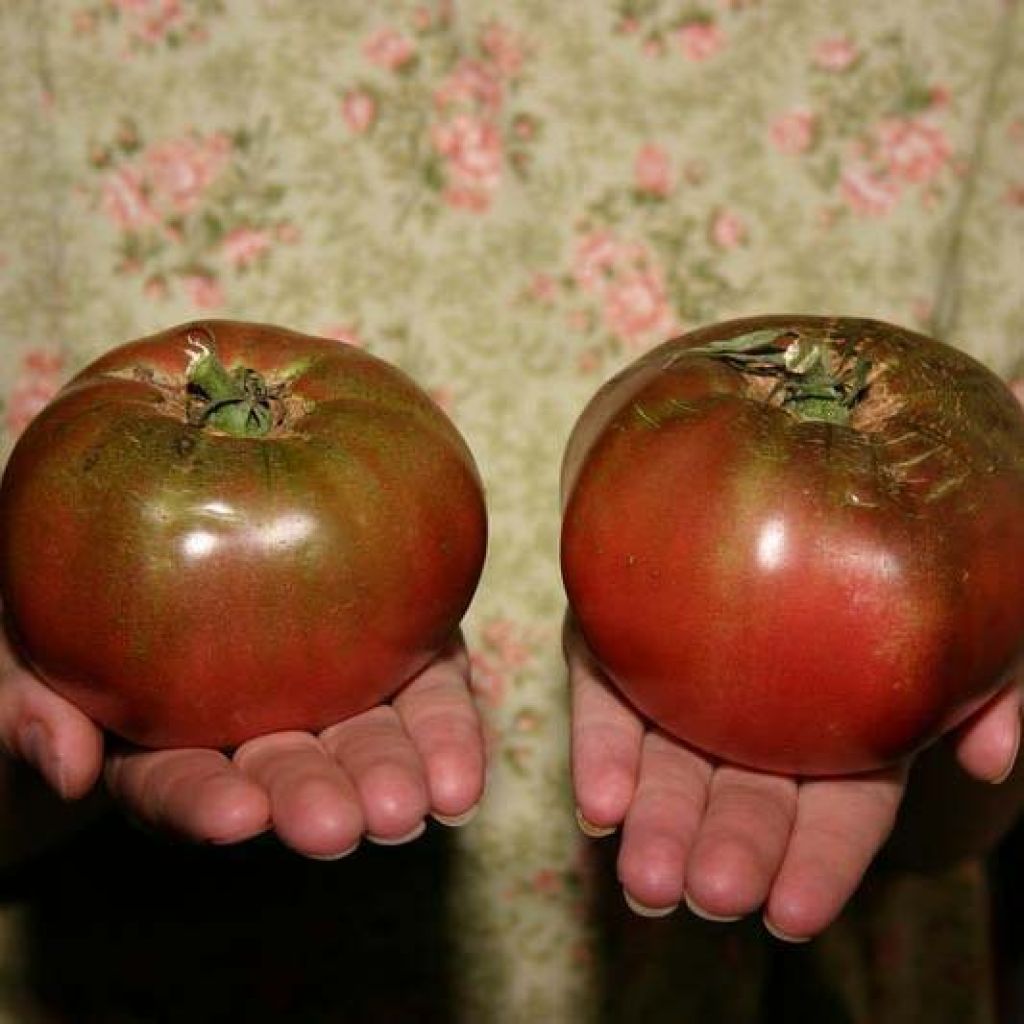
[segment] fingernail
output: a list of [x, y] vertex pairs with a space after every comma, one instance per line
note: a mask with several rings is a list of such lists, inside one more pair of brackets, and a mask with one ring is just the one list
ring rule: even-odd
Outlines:
[[766, 916], [762, 919], [765, 928], [771, 935], [780, 941], [790, 944], [798, 945], [807, 943], [811, 940], [810, 936], [795, 937], [786, 933], [773, 924]]
[[1006, 781], [1012, 773], [1015, 767], [1020, 748], [1021, 738], [1021, 731], [1018, 727], [1016, 731], [1012, 755], [1009, 757], [1007, 766], [1003, 772], [998, 776], [989, 780], [992, 785], [998, 785]]
[[341, 852], [328, 854], [318, 854], [306, 853], [305, 856], [309, 859], [322, 862], [331, 862], [340, 860], [352, 854], [360, 845], [361, 840], [357, 839], [353, 844]]
[[602, 838], [612, 834], [617, 830], [615, 826], [606, 827], [593, 824], [584, 816], [581, 810], [577, 807], [575, 813], [576, 820], [579, 828], [587, 836], [593, 838]]
[[706, 921], [714, 923], [732, 923], [741, 919], [743, 915], [718, 915], [708, 911], [694, 901], [690, 895], [684, 892], [684, 899], [687, 907], [692, 914]]
[[623, 893], [625, 901], [630, 910], [639, 916], [647, 918], [661, 918], [671, 915], [678, 907], [678, 903], [665, 907], [661, 907], [655, 908], [647, 906], [639, 902], [632, 897], [629, 892], [624, 889]]
[[384, 846], [397, 846], [411, 841], [422, 835], [426, 828], [426, 822], [421, 820], [416, 826], [405, 835], [395, 838], [380, 837], [367, 833], [366, 838], [370, 841], [377, 845]]
[[479, 810], [479, 804], [475, 804], [467, 811], [460, 815], [454, 816], [450, 816], [432, 813], [432, 818], [443, 826], [456, 828], [463, 826], [475, 818]]
[[19, 732], [19, 748], [23, 756], [46, 780], [62, 796], [66, 790], [62, 763], [55, 753], [49, 732], [39, 720], [33, 720]]

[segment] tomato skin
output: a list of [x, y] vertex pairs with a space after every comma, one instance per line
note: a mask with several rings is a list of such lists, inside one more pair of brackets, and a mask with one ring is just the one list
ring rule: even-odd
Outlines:
[[[753, 318], [720, 324], [668, 342], [631, 365], [597, 392], [575, 426], [563, 463], [562, 573], [573, 617], [598, 661], [633, 705], [667, 732], [717, 757], [762, 770], [826, 776], [879, 768], [917, 750], [963, 719], [1002, 684], [1024, 651], [1024, 412], [997, 377], [962, 353], [918, 334], [875, 321], [794, 316]], [[867, 391], [846, 425], [801, 420], [765, 399], [739, 368], [705, 354], [709, 345], [770, 328], [811, 339], [840, 338], [874, 363]]]
[[[8, 625], [16, 644], [43, 679], [109, 729], [140, 745], [230, 747], [271, 730], [321, 728], [386, 700], [451, 639], [478, 583], [486, 548], [486, 516], [481, 482], [468, 447], [438, 407], [400, 371], [356, 348], [266, 325], [210, 321], [183, 325], [112, 350], [82, 371], [29, 426], [13, 450], [0, 490], [0, 586]], [[187, 422], [176, 399], [196, 334], [211, 338], [225, 367], [244, 365], [287, 387], [286, 420], [264, 438], [236, 437]]]

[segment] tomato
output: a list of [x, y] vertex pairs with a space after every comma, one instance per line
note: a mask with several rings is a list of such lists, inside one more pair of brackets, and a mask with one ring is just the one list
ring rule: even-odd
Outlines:
[[268, 731], [319, 728], [367, 709], [392, 695], [451, 639], [478, 583], [486, 547], [485, 505], [480, 479], [467, 445], [435, 403], [398, 369], [353, 347], [266, 325], [210, 321], [183, 325], [114, 349], [81, 371], [31, 423], [14, 448], [0, 487], [0, 588], [9, 632], [27, 660], [47, 683], [109, 729], [143, 746], [231, 746]]
[[563, 462], [562, 571], [572, 615], [600, 665], [637, 709], [666, 731], [715, 757], [764, 770], [820, 776], [874, 769], [917, 750], [960, 721], [1000, 686], [1024, 651], [1024, 414], [1008, 388], [976, 360], [935, 340], [878, 321], [794, 316], [743, 319], [695, 331], [643, 356], [597, 391], [575, 426]]

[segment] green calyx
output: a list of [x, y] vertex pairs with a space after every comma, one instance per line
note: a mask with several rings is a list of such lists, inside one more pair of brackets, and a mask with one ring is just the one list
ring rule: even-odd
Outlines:
[[780, 406], [799, 419], [845, 425], [849, 420], [852, 410], [866, 393], [871, 362], [857, 352], [844, 351], [837, 342], [802, 337], [794, 330], [763, 329], [688, 350], [686, 354], [706, 356], [727, 362], [747, 374], [769, 379], [772, 385], [768, 391], [766, 401]]
[[270, 432], [273, 425], [271, 397], [264, 378], [252, 369], [241, 367], [229, 372], [209, 346], [197, 342], [187, 373], [187, 387], [189, 395], [189, 420], [199, 427], [210, 427], [236, 437], [262, 437]]

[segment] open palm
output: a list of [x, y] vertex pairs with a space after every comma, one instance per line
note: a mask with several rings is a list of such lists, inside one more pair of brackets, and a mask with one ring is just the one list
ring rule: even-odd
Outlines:
[[33, 763], [57, 792], [69, 799], [88, 793], [102, 773], [113, 796], [133, 815], [150, 826], [198, 841], [232, 844], [271, 829], [286, 844], [305, 856], [332, 859], [352, 851], [364, 836], [379, 843], [401, 843], [421, 834], [428, 813], [445, 823], [457, 823], [471, 813], [484, 787], [484, 752], [479, 720], [468, 689], [469, 666], [462, 640], [457, 640], [390, 702], [315, 734], [289, 731], [253, 739], [230, 755], [209, 749], [146, 751], [107, 747], [102, 731], [75, 707], [47, 688], [3, 646], [0, 652], [0, 741], [11, 754]]
[[[580, 825], [589, 835], [600, 836], [622, 827], [617, 871], [628, 902], [639, 913], [655, 916], [672, 912], [683, 900], [696, 914], [714, 920], [733, 920], [761, 909], [768, 929], [781, 938], [800, 941], [821, 932], [840, 912], [891, 831], [906, 788], [910, 761], [883, 770], [849, 777], [801, 779], [750, 770], [714, 760], [646, 724], [607, 680], [570, 621], [564, 634], [573, 700], [572, 768]], [[1015, 760], [1020, 731], [1020, 701], [1017, 686], [1009, 686], [952, 736], [960, 766], [977, 779], [996, 781], [1008, 775]]]

